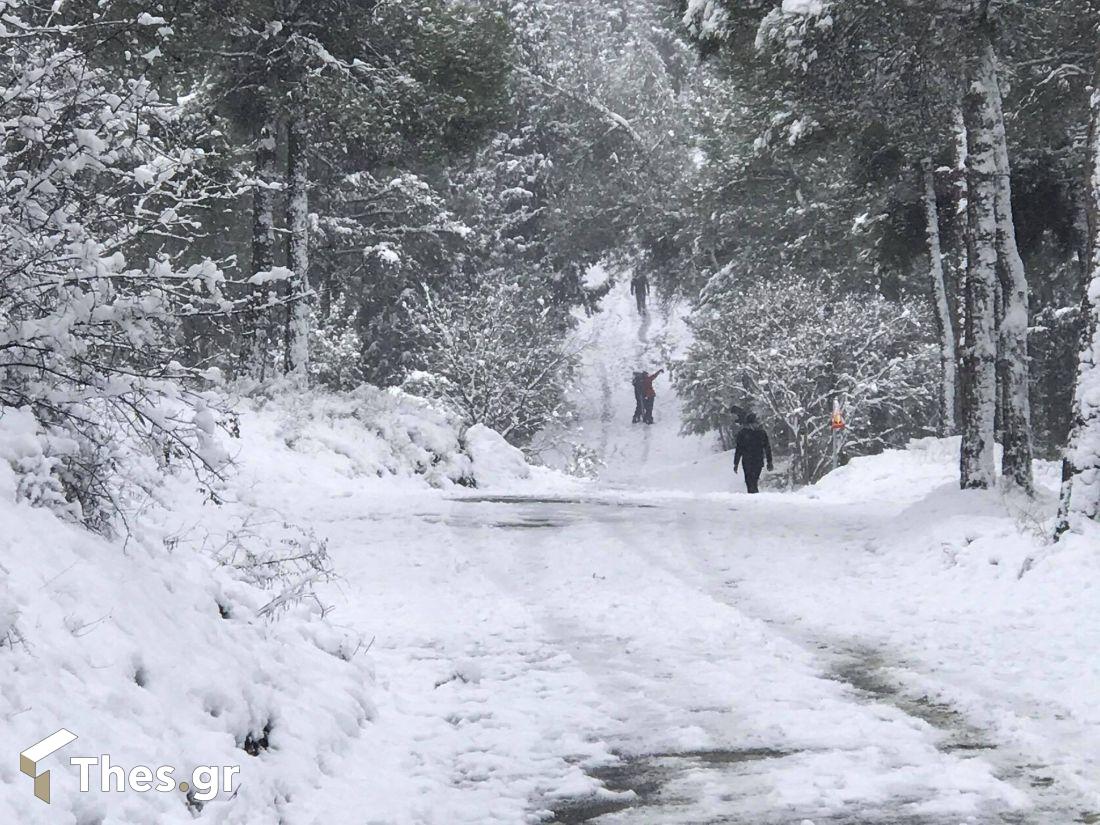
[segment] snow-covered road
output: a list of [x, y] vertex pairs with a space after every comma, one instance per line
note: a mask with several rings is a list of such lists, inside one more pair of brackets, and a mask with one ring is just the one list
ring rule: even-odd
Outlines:
[[1065, 825], [1100, 822], [1100, 673], [1083, 651], [1100, 647], [1100, 626], [1080, 564], [1062, 561], [1019, 580], [1020, 561], [1034, 546], [994, 494], [961, 498], [951, 481], [953, 447], [941, 443], [843, 468], [832, 483], [804, 493], [745, 496], [725, 458], [703, 439], [679, 436], [677, 399], [662, 386], [656, 426], [630, 425], [630, 370], [661, 365], [677, 345], [674, 315], [639, 319], [621, 285], [585, 332], [591, 342], [578, 392], [579, 437], [606, 461], [600, 484], [547, 483], [497, 495], [417, 492], [379, 497], [355, 490], [317, 502], [311, 515], [327, 537], [343, 582], [329, 595], [336, 621], [369, 639], [378, 677], [376, 718], [316, 792], [291, 801], [287, 821], [379, 823], [745, 823], [856, 823]]
[[[330, 528], [396, 537], [362, 554], [336, 541], [337, 559], [346, 578], [342, 620], [378, 637], [372, 650], [389, 706], [383, 706], [351, 768], [334, 772], [315, 822], [523, 822], [542, 816], [560, 822], [708, 823], [1064, 823], [1093, 821], [1086, 787], [1075, 787], [1073, 775], [1016, 748], [950, 706], [912, 691], [933, 673], [928, 648], [893, 649], [880, 632], [890, 624], [844, 627], [796, 618], [821, 608], [791, 604], [820, 589], [822, 606], [871, 595], [875, 581], [832, 582], [831, 577], [867, 548], [896, 515], [782, 495], [689, 497], [592, 491], [543, 497], [431, 498]], [[1003, 699], [998, 712], [1012, 713], [1012, 699]]]

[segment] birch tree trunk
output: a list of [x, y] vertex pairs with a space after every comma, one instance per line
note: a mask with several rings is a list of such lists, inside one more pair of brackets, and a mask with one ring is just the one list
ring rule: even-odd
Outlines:
[[294, 115], [288, 123], [288, 168], [286, 224], [288, 233], [287, 264], [293, 274], [288, 283], [288, 309], [285, 339], [285, 368], [287, 373], [304, 378], [307, 374], [309, 357], [309, 337], [312, 315], [312, 294], [309, 283], [308, 210], [308, 141], [303, 118]]
[[1002, 475], [1005, 480], [1028, 492], [1033, 490], [1029, 366], [1028, 340], [1029, 316], [1029, 290], [1023, 263], [1018, 248], [1011, 203], [1011, 175], [1001, 94], [993, 49], [987, 34], [983, 41], [979, 73], [982, 88], [989, 97], [987, 106], [992, 116], [994, 146], [998, 171], [996, 205], [1000, 318], [998, 322], [998, 376], [1001, 383], [1001, 425], [1003, 449]]
[[1004, 373], [1006, 361], [1003, 355], [1003, 344], [1000, 332], [1004, 314], [1004, 305], [1002, 285], [1002, 270], [1000, 257], [998, 257], [997, 280], [995, 287], [994, 314], [994, 324], [997, 331], [996, 344], [997, 383], [996, 402], [994, 422], [994, 433], [996, 441], [1003, 444], [1005, 412], [1007, 395], [1007, 384]]
[[1060, 515], [1055, 535], [1060, 535], [1070, 529], [1074, 519], [1082, 517], [1100, 521], [1100, 63], [1098, 63], [1090, 105], [1088, 207], [1090, 276], [1083, 303], [1084, 326], [1074, 401], [1074, 426], [1063, 465]]
[[[257, 143], [255, 163], [258, 181], [253, 190], [253, 218], [251, 276], [271, 270], [275, 264], [275, 227], [274, 223], [275, 189], [277, 178], [277, 123], [268, 120], [263, 126]], [[253, 284], [247, 318], [248, 323], [245, 372], [258, 380], [265, 378], [270, 340], [270, 316], [268, 306], [269, 284]]]
[[923, 195], [929, 258], [929, 278], [941, 351], [941, 435], [952, 435], [956, 429], [956, 407], [957, 355], [955, 333], [945, 279], [932, 158], [925, 158], [922, 164], [924, 191]]
[[997, 215], [998, 167], [995, 140], [995, 113], [990, 106], [991, 95], [985, 87], [988, 78], [981, 69], [985, 60], [977, 60], [962, 105], [967, 137], [967, 269], [964, 292], [964, 334], [961, 431], [960, 484], [965, 489], [991, 487], [995, 479], [994, 456], [994, 424], [996, 404], [996, 346], [995, 309], [998, 258], [997, 237]]

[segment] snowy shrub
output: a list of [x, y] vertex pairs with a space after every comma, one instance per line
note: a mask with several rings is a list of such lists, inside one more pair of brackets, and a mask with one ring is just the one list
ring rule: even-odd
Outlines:
[[175, 330], [179, 317], [224, 311], [221, 269], [208, 260], [185, 264], [177, 253], [197, 231], [190, 213], [214, 197], [214, 187], [203, 176], [204, 151], [173, 146], [174, 113], [144, 79], [119, 80], [94, 67], [62, 39], [63, 29], [38, 24], [33, 7], [23, 6], [18, 13], [30, 16], [19, 36], [4, 36], [4, 91], [0, 101], [0, 248], [0, 418], [20, 417], [22, 435], [39, 441], [3, 456], [21, 478], [22, 495], [105, 530], [133, 486], [151, 490], [168, 464], [184, 463], [199, 471], [215, 471], [223, 459], [215, 438], [220, 402], [213, 394], [192, 389], [202, 376], [178, 363]]
[[409, 392], [440, 401], [459, 414], [468, 425], [484, 424], [502, 434], [510, 443], [524, 445], [534, 433], [567, 414], [565, 395], [574, 375], [578, 359], [565, 345], [561, 329], [548, 305], [533, 290], [499, 277], [488, 279], [470, 293], [442, 298], [429, 294], [420, 305], [408, 307], [425, 342], [416, 357], [416, 369], [409, 372], [403, 385]]
[[236, 570], [243, 581], [274, 593], [271, 600], [257, 611], [260, 616], [272, 618], [307, 599], [319, 604], [315, 590], [315, 584], [333, 579], [334, 574], [327, 550], [327, 541], [310, 529], [281, 521], [260, 525], [244, 519], [239, 527], [228, 531], [219, 547], [211, 549], [218, 562]]
[[[287, 449], [300, 453], [330, 456], [339, 460], [333, 471], [346, 476], [417, 477], [436, 487], [472, 482], [471, 460], [464, 450], [462, 440], [462, 423], [455, 414], [438, 409], [427, 401], [394, 388], [382, 389], [364, 383], [351, 392], [332, 393], [316, 390], [306, 393], [288, 394], [286, 384], [273, 383], [265, 388], [266, 395], [255, 395], [251, 401], [279, 421], [277, 436]], [[246, 415], [244, 427], [248, 427], [251, 417]]]
[[596, 479], [605, 465], [598, 450], [583, 444], [572, 444], [565, 467], [565, 472], [571, 476]]
[[909, 438], [934, 431], [939, 358], [929, 333], [931, 326], [922, 309], [896, 304], [876, 295], [833, 295], [822, 285], [791, 277], [768, 283], [745, 284], [716, 293], [697, 309], [690, 323], [696, 339], [674, 377], [684, 404], [685, 430], [700, 434], [731, 427], [732, 406], [757, 412], [779, 451], [789, 455], [791, 483], [809, 483], [826, 473], [831, 459], [830, 421], [834, 400], [842, 405], [848, 429], [843, 433], [845, 454], [865, 454], [904, 444]]

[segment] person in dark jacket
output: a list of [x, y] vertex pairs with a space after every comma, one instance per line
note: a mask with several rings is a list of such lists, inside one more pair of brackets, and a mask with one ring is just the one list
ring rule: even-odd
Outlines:
[[646, 304], [648, 293], [648, 281], [645, 275], [637, 274], [631, 279], [630, 286], [631, 294], [635, 296], [639, 313], [646, 313]]
[[643, 420], [644, 412], [644, 383], [647, 376], [645, 372], [641, 371], [634, 371], [632, 381], [635, 400], [635, 408], [632, 420], [632, 423], [636, 424]]
[[773, 471], [773, 459], [769, 440], [766, 433], [759, 424], [756, 414], [751, 412], [745, 416], [744, 423], [736, 438], [734, 462], [734, 471], [737, 472], [739, 463], [742, 466], [748, 493], [754, 494], [759, 492], [758, 482], [765, 463], [769, 471]]
[[654, 423], [653, 416], [653, 409], [655, 398], [655, 390], [652, 382], [665, 371], [662, 369], [653, 374], [643, 373], [642, 389], [644, 412], [643, 422], [651, 425]]

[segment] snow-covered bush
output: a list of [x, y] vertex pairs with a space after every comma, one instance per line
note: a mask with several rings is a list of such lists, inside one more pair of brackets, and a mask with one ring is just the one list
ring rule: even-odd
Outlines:
[[174, 145], [175, 113], [143, 78], [121, 79], [91, 65], [37, 7], [6, 4], [0, 37], [4, 50], [0, 99], [0, 300], [0, 420], [13, 417], [24, 444], [3, 456], [21, 478], [20, 493], [103, 530], [123, 506], [127, 488], [153, 488], [167, 464], [182, 463], [201, 471], [215, 471], [223, 459], [215, 438], [220, 400], [199, 388], [204, 375], [180, 365], [173, 333], [181, 316], [223, 312], [230, 305], [221, 297], [222, 271], [210, 260], [182, 261], [187, 242], [197, 232], [193, 214], [215, 196], [215, 187], [203, 176], [204, 151]]
[[[472, 481], [470, 460], [463, 450], [461, 422], [456, 415], [437, 409], [427, 401], [394, 388], [382, 389], [366, 383], [349, 392], [332, 393], [316, 390], [305, 393], [290, 393], [286, 383], [275, 383], [265, 387], [265, 394], [255, 394], [246, 404], [264, 410], [263, 422], [278, 421], [278, 430], [272, 435], [293, 452], [314, 455], [326, 455], [337, 462], [330, 469], [341, 476], [419, 478], [436, 487]], [[242, 413], [242, 439], [255, 420], [247, 408]]]
[[678, 390], [684, 401], [685, 430], [702, 434], [729, 426], [733, 406], [757, 412], [780, 452], [789, 454], [791, 483], [808, 483], [823, 476], [831, 460], [830, 423], [834, 400], [842, 404], [847, 424], [845, 454], [865, 454], [905, 443], [909, 438], [934, 432], [937, 391], [937, 354], [923, 309], [900, 305], [875, 295], [832, 295], [824, 286], [791, 276], [773, 282], [741, 284], [714, 294], [697, 309], [690, 322], [696, 340], [674, 375]]
[[564, 469], [567, 474], [580, 478], [589, 478], [594, 479], [598, 477], [605, 464], [597, 449], [581, 444], [573, 444]]
[[335, 577], [327, 549], [327, 540], [312, 529], [278, 519], [258, 524], [249, 515], [238, 526], [226, 532], [219, 546], [203, 548], [221, 564], [233, 568], [243, 581], [271, 592], [273, 597], [256, 612], [260, 616], [275, 617], [301, 601], [311, 599], [316, 602], [315, 585]]
[[458, 413], [468, 425], [485, 424], [514, 444], [525, 445], [534, 433], [567, 414], [565, 395], [574, 375], [578, 359], [567, 347], [552, 308], [535, 290], [501, 277], [490, 277], [469, 293], [440, 298], [429, 294], [422, 303], [408, 307], [424, 341], [416, 356], [416, 368], [406, 377], [403, 387], [417, 395], [439, 400]]
[[522, 451], [506, 442], [501, 435], [482, 424], [475, 424], [466, 431], [463, 438], [466, 451], [472, 462], [476, 480], [480, 487], [483, 482], [491, 484], [494, 480], [505, 479], [522, 479], [530, 476], [531, 470]]
[[245, 401], [241, 414], [241, 465], [272, 460], [249, 451], [257, 439], [281, 445], [279, 452], [286, 451], [286, 462], [299, 462], [304, 454], [322, 463], [326, 473], [341, 478], [373, 478], [427, 484], [434, 487], [503, 485], [531, 477], [532, 470], [520, 450], [504, 441], [501, 435], [482, 425], [466, 426], [458, 414], [396, 388], [383, 389], [365, 383], [352, 391], [335, 393], [319, 390], [288, 392], [288, 384], [275, 382]]

